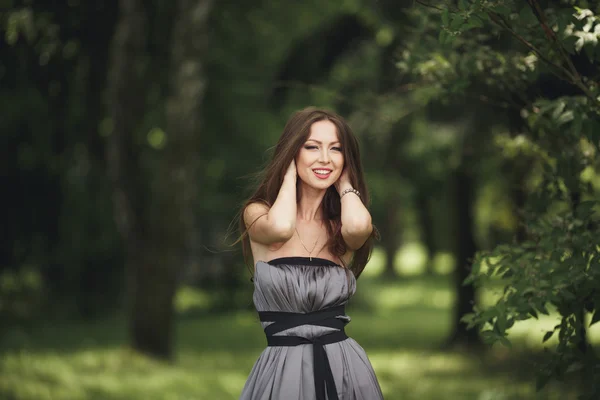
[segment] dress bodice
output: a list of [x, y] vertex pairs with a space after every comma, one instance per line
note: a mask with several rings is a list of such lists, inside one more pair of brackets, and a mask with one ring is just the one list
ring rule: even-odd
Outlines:
[[[259, 260], [256, 265], [253, 300], [257, 311], [278, 311], [300, 313], [306, 313], [346, 304], [355, 292], [356, 286], [356, 281], [353, 274], [348, 270], [328, 260], [313, 257], [312, 260], [306, 257], [286, 257], [265, 262]], [[309, 338], [322, 335], [333, 330], [332, 328], [306, 325], [289, 329], [279, 334], [286, 335], [301, 336]], [[344, 319], [349, 323], [350, 317], [341, 314], [338, 318]], [[263, 322], [263, 328], [267, 326], [269, 322]]]

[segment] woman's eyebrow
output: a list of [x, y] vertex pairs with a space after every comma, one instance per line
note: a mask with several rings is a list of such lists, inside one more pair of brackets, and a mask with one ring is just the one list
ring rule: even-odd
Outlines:
[[[313, 141], [319, 144], [322, 144], [322, 142], [314, 139], [309, 139], [306, 141]], [[341, 143], [338, 141], [334, 141], [336, 142], [332, 142], [331, 144], [337, 144]]]

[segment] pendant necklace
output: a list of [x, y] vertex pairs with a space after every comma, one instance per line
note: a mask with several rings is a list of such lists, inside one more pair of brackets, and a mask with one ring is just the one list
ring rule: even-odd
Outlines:
[[302, 245], [309, 255], [309, 260], [312, 261], [311, 253], [312, 255], [312, 253], [315, 249], [318, 242], [320, 238], [321, 234], [320, 233], [318, 237], [314, 244], [312, 250], [309, 251], [308, 249], [303, 242], [301, 238], [297, 229], [296, 227], [295, 230], [299, 238]]

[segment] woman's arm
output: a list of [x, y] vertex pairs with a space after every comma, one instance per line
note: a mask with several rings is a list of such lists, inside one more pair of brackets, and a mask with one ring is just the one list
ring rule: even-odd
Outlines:
[[[353, 192], [349, 192], [341, 197], [341, 224], [342, 222], [341, 232], [345, 243], [349, 249], [353, 251], [359, 249], [366, 241], [373, 231], [372, 220], [369, 212], [358, 195]], [[344, 171], [336, 184], [336, 188], [340, 196], [347, 189], [352, 189], [346, 170]]]
[[251, 240], [265, 245], [269, 245], [274, 243], [285, 242], [293, 236], [295, 229], [295, 225], [297, 213], [296, 194], [296, 185], [297, 173], [295, 163], [293, 160], [285, 174], [284, 179], [276, 200], [270, 208], [267, 205], [257, 202], [249, 204], [244, 211], [244, 221], [248, 230]]

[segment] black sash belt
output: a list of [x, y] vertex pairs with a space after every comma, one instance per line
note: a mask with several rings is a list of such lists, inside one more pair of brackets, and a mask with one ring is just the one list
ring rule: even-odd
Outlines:
[[[267, 339], [268, 346], [295, 346], [309, 344], [313, 344], [313, 362], [315, 387], [317, 400], [338, 400], [337, 392], [331, 367], [323, 345], [344, 341], [347, 337], [344, 331], [344, 327], [347, 322], [335, 316], [345, 315], [345, 306], [342, 305], [309, 313], [269, 312], [258, 312], [260, 320], [264, 322], [274, 322], [264, 329]], [[313, 325], [334, 328], [338, 331], [311, 339], [295, 336], [274, 336], [279, 332], [302, 325]]]

